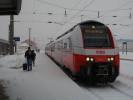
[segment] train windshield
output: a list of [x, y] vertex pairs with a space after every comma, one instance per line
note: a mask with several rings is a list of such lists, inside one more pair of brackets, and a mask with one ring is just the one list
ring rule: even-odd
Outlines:
[[97, 47], [95, 48], [100, 47], [100, 48], [103, 47], [111, 47], [111, 42], [109, 36], [109, 31], [107, 29], [107, 27], [106, 27], [102, 25], [103, 26], [90, 25], [88, 26], [81, 26], [82, 31], [83, 35], [84, 46], [85, 48], [90, 47]]

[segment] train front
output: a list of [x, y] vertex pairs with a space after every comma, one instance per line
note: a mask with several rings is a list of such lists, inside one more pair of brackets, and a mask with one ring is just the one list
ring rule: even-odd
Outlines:
[[82, 36], [84, 52], [85, 53], [83, 58], [85, 62], [84, 63], [84, 64], [80, 66], [81, 73], [87, 74], [87, 76], [94, 81], [103, 82], [114, 82], [117, 77], [119, 74], [119, 52], [115, 39], [114, 39], [112, 34], [109, 28], [105, 25], [101, 23], [97, 22], [90, 22], [88, 23], [83, 23], [80, 25]]

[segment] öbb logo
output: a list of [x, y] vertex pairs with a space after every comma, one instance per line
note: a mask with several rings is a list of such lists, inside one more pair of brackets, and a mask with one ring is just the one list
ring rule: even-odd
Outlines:
[[103, 51], [99, 50], [101, 51], [96, 51], [96, 54], [105, 54], [105, 51]]

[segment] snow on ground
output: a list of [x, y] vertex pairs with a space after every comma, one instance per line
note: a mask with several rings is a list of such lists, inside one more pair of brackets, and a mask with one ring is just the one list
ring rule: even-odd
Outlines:
[[133, 78], [133, 61], [131, 61], [123, 60], [125, 61], [121, 60], [120, 67], [120, 72], [125, 74], [129, 76], [132, 76]]
[[91, 99], [95, 100], [94, 97], [88, 95], [76, 84], [65, 74], [64, 74], [62, 70], [47, 57], [44, 53], [39, 53], [41, 54], [37, 54], [37, 58], [36, 65], [33, 69], [33, 71], [27, 72], [22, 71], [22, 67], [21, 69], [20, 67], [24, 61], [24, 59], [23, 55], [18, 55], [6, 56], [0, 59], [0, 78], [1, 80], [5, 80], [5, 83], [7, 88], [7, 92], [10, 97], [10, 100], [93, 100]]
[[120, 57], [123, 58], [128, 59], [132, 59], [133, 61], [133, 52], [127, 52], [127, 55], [126, 52], [122, 53], [121, 51], [120, 53]]
[[[25, 60], [24, 58], [24, 54], [22, 52], [11, 56], [10, 55], [0, 58], [0, 80], [5, 80], [5, 84], [7, 88], [6, 90], [9, 96], [10, 96], [10, 100], [100, 100], [104, 97], [104, 100], [133, 100], [133, 99], [130, 95], [129, 97], [122, 94], [120, 90], [124, 91], [129, 95], [133, 93], [133, 78], [132, 80], [133, 74], [133, 65], [132, 67], [133, 62], [129, 61], [121, 60], [120, 71], [120, 75], [117, 80], [112, 84], [118, 88], [118, 90], [117, 91], [113, 89], [110, 87], [87, 87], [86, 89], [82, 89], [82, 88], [71, 80], [63, 71], [46, 56], [45, 56], [44, 52], [42, 52], [37, 54], [36, 65], [37, 66], [33, 67], [33, 71], [27, 72], [28, 71], [23, 72], [21, 67], [22, 65]], [[133, 53], [128, 54], [130, 55], [121, 55], [121, 57], [132, 58], [133, 58]]]
[[[128, 60], [121, 60], [120, 63], [120, 75], [118, 79], [122, 81], [120, 82], [124, 82], [123, 83], [128, 85], [129, 87], [133, 88], [133, 61]], [[133, 52], [129, 52], [126, 54], [127, 53], [122, 54], [122, 51], [120, 54], [121, 58], [130, 59], [132, 59], [133, 60]]]
[[[120, 72], [132, 77], [133, 77], [133, 61], [123, 60], [121, 60], [120, 63]], [[129, 59], [133, 60], [133, 52], [129, 52], [126, 54], [125, 52], [123, 55], [121, 51], [120, 53], [120, 58]]]

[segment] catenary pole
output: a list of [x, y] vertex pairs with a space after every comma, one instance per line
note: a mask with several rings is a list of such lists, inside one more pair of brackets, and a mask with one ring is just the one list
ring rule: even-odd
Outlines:
[[10, 19], [9, 32], [9, 51], [11, 55], [14, 54], [14, 38], [13, 40], [14, 36], [14, 15], [10, 15]]
[[31, 45], [31, 28], [29, 28], [29, 48]]

